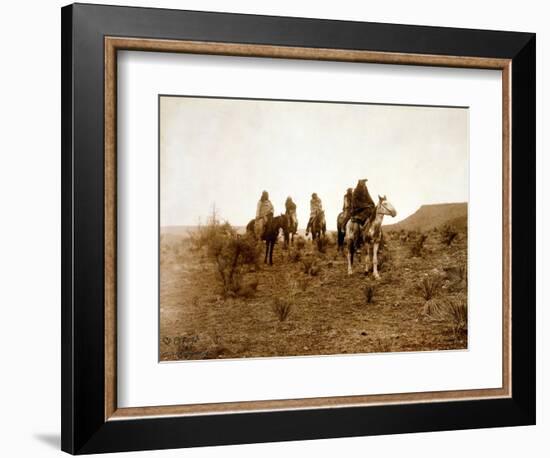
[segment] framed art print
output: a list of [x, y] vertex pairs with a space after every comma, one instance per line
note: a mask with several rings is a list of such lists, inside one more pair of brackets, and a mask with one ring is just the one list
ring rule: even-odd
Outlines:
[[535, 420], [535, 197], [535, 38], [534, 34], [92, 5], [71, 5], [62, 9], [63, 156], [62, 449], [74, 454], [533, 424]]

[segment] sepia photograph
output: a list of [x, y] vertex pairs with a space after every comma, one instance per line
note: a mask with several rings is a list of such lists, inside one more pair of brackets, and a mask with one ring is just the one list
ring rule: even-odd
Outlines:
[[373, 104], [333, 101], [281, 100], [159, 95], [159, 361], [172, 361], [462, 350], [468, 349], [468, 257], [469, 107]]

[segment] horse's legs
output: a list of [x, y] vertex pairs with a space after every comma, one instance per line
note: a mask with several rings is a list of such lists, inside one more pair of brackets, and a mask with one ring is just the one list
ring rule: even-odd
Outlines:
[[368, 275], [369, 269], [369, 262], [372, 256], [372, 247], [370, 244], [366, 243], [364, 246], [365, 254], [365, 275]]
[[355, 250], [354, 244], [352, 239], [348, 243], [347, 257], [348, 263], [348, 275], [352, 275], [353, 271], [352, 269], [354, 253], [354, 248]]
[[267, 263], [268, 261], [269, 244], [270, 243], [267, 239], [265, 242], [266, 244], [266, 248], [265, 252], [264, 263]]
[[373, 271], [374, 278], [378, 280], [380, 277], [378, 271], [378, 261], [377, 256], [379, 244], [378, 242], [375, 242], [372, 249], [373, 251], [372, 255]]
[[269, 254], [269, 264], [272, 265], [273, 265], [273, 252], [275, 243], [273, 240], [271, 243], [270, 241]]

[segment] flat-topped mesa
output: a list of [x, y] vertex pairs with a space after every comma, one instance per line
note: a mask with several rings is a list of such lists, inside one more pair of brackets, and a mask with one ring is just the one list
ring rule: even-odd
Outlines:
[[460, 229], [466, 229], [467, 225], [468, 205], [465, 201], [460, 203], [447, 203], [422, 205], [417, 211], [401, 221], [395, 224], [383, 225], [384, 230], [418, 230], [423, 231], [428, 230], [448, 224]]

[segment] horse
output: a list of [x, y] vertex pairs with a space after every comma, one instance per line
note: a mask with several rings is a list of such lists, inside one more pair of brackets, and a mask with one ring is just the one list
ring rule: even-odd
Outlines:
[[346, 229], [344, 225], [345, 217], [346, 219], [346, 212], [342, 212], [338, 214], [337, 221], [337, 231], [338, 251], [339, 253], [343, 253], [345, 237], [345, 233]]
[[311, 229], [312, 241], [314, 241], [322, 236], [324, 237], [326, 233], [326, 224], [325, 215], [322, 209], [314, 218], [311, 224]]
[[384, 216], [388, 215], [395, 217], [397, 213], [392, 204], [387, 200], [386, 196], [378, 196], [378, 202], [374, 210], [365, 223], [362, 225], [353, 218], [349, 220], [346, 226], [347, 253], [348, 265], [348, 275], [352, 275], [353, 272], [352, 267], [354, 254], [363, 242], [367, 246], [365, 260], [365, 276], [369, 271], [369, 257], [372, 262], [374, 279], [378, 280], [380, 276], [378, 272], [378, 260], [377, 256], [380, 243], [382, 239], [382, 231], [381, 227]]
[[[274, 246], [277, 242], [280, 231], [282, 228], [285, 239], [288, 239], [289, 224], [287, 216], [283, 214], [279, 215], [281, 216], [273, 217], [267, 222], [262, 240], [266, 241], [266, 248], [264, 260], [265, 264], [273, 265], [273, 254]], [[247, 232], [255, 237], [255, 233], [254, 229], [255, 225], [255, 220], [253, 219], [247, 224], [246, 229]]]
[[298, 221], [295, 212], [286, 211], [285, 213], [288, 223], [288, 230], [285, 234], [285, 245], [288, 246], [290, 242], [292, 245], [294, 241], [294, 237], [297, 233], [298, 227]]

